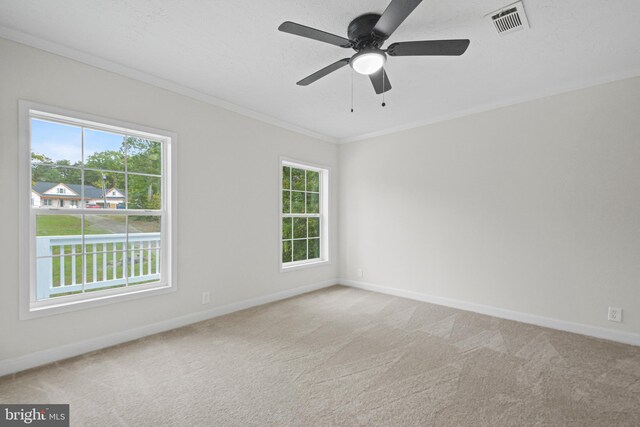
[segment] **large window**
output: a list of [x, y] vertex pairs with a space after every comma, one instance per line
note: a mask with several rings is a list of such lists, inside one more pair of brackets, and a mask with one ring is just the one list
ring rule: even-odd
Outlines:
[[281, 165], [281, 259], [282, 269], [309, 265], [328, 261], [328, 231], [327, 209], [328, 169], [282, 160]]
[[173, 157], [171, 151], [175, 138], [173, 134], [121, 123], [21, 101], [22, 176], [21, 183], [22, 200], [34, 201], [23, 206], [22, 215], [25, 249], [23, 253], [24, 284], [22, 316], [29, 317], [114, 300], [173, 289], [175, 271], [172, 256], [173, 237], [172, 192]]

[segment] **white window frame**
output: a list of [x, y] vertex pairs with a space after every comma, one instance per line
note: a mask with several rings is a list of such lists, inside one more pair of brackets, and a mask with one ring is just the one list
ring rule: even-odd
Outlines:
[[[176, 204], [177, 176], [176, 133], [118, 120], [111, 119], [51, 106], [19, 100], [19, 211], [20, 246], [19, 250], [20, 288], [20, 319], [24, 320], [82, 309], [176, 291], [177, 287], [177, 213]], [[36, 243], [35, 234], [35, 221], [36, 213], [45, 215], [47, 211], [69, 211], [69, 214], [77, 215], [85, 213], [96, 214], [95, 210], [78, 207], [55, 208], [44, 204], [41, 208], [31, 207], [30, 200], [32, 188], [31, 175], [31, 117], [40, 118], [110, 132], [124, 133], [128, 135], [157, 140], [163, 142], [162, 169], [162, 205], [160, 210], [137, 210], [133, 209], [117, 210], [117, 214], [161, 215], [161, 249], [160, 282], [64, 296], [38, 301], [36, 297], [35, 256]], [[112, 214], [110, 210], [100, 214]]]
[[[315, 267], [330, 263], [330, 243], [329, 238], [330, 232], [329, 203], [329, 194], [331, 170], [328, 166], [321, 165], [293, 159], [281, 157], [279, 163], [279, 196], [278, 233], [279, 241], [278, 264], [281, 272], [292, 271], [305, 268]], [[282, 247], [283, 243], [282, 234], [282, 222], [285, 215], [282, 211], [282, 195], [283, 191], [282, 184], [283, 179], [282, 172], [284, 167], [289, 167], [314, 171], [319, 172], [320, 196], [320, 254], [320, 258], [311, 260], [297, 261], [286, 263], [282, 263]], [[308, 216], [305, 214], [292, 214], [296, 216]]]

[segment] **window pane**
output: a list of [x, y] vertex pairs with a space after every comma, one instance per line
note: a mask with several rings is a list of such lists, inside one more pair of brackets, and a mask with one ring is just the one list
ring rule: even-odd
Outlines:
[[305, 193], [303, 192], [299, 192], [293, 191], [292, 194], [292, 201], [291, 212], [294, 213], [305, 213]]
[[79, 206], [81, 199], [81, 169], [58, 167], [39, 165], [32, 168], [32, 206], [39, 207], [73, 208]]
[[300, 169], [292, 168], [292, 188], [295, 190], [305, 191], [305, 170]]
[[307, 218], [293, 218], [294, 220], [293, 226], [294, 228], [294, 238], [306, 238], [307, 236]]
[[307, 200], [306, 207], [306, 212], [309, 213], [319, 213], [319, 194], [313, 193], [307, 193], [306, 196]]
[[[99, 272], [96, 276], [97, 280], [96, 282], [92, 276], [93, 272], [91, 257], [88, 255], [86, 256], [87, 262], [87, 281], [85, 284], [85, 293], [101, 291], [116, 288], [124, 288], [126, 285], [126, 278], [123, 277], [121, 272], [122, 266], [126, 265], [126, 252], [118, 252], [113, 254], [116, 255], [116, 262], [118, 266], [117, 274], [117, 278], [113, 280], [102, 280]], [[107, 271], [108, 271], [110, 267], [109, 265]]]
[[82, 254], [78, 253], [73, 255], [37, 258], [36, 261], [36, 300], [42, 300], [62, 296], [82, 293], [82, 274], [83, 258]]
[[38, 214], [36, 217], [36, 236], [55, 236], [78, 235], [82, 235], [82, 222], [81, 215], [42, 215]]
[[132, 215], [128, 217], [128, 231], [130, 238], [139, 235], [145, 235], [145, 233], [160, 233], [161, 229], [161, 217], [152, 215]]
[[291, 239], [292, 237], [292, 218], [283, 218], [282, 221], [282, 239]]
[[158, 216], [140, 216], [128, 216], [128, 232], [129, 250], [127, 274], [128, 275], [128, 286], [160, 281], [161, 218]]
[[162, 162], [161, 160], [162, 154], [162, 143], [141, 138], [127, 137], [128, 154], [127, 159], [127, 167], [129, 172], [134, 172], [161, 175]]
[[282, 168], [282, 189], [290, 189], [291, 185], [290, 178], [290, 174], [291, 168], [286, 166]]
[[87, 208], [106, 209], [125, 209], [125, 173], [85, 170], [85, 178], [84, 195]]
[[77, 293], [82, 291], [82, 215], [38, 215], [36, 218], [36, 296], [39, 300], [73, 293]]
[[89, 129], [84, 129], [84, 145], [85, 167], [101, 170], [125, 171], [125, 149], [124, 145], [125, 135], [111, 133]]
[[312, 259], [319, 258], [320, 256], [320, 239], [309, 239], [308, 259]]
[[93, 236], [89, 236], [88, 244], [89, 250], [93, 249], [95, 243], [95, 249], [99, 252], [90, 252], [85, 255], [87, 267], [86, 272], [86, 282], [89, 288], [94, 291], [104, 289], [108, 289], [117, 286], [123, 286], [126, 284], [125, 271], [127, 264], [127, 252], [119, 249], [124, 247], [125, 243], [117, 236], [112, 240], [116, 241], [112, 243], [107, 239], [103, 239], [103, 243], [97, 243], [99, 240]]
[[161, 208], [161, 178], [136, 175], [129, 174], [127, 177], [128, 181], [128, 209], [151, 209], [156, 210]]
[[319, 192], [319, 172], [311, 171], [307, 171], [307, 175], [306, 190], [309, 191], [315, 192]]
[[293, 243], [293, 261], [297, 261], [306, 260], [307, 258], [307, 241], [308, 240], [305, 239], [301, 240], [294, 240]]
[[290, 198], [291, 196], [291, 192], [289, 191], [283, 191], [282, 194], [282, 203], [283, 213], [290, 213], [291, 211], [291, 202]]
[[80, 127], [63, 124], [37, 119], [31, 119], [31, 157], [33, 163], [53, 164], [62, 165], [80, 165], [82, 154], [82, 132]]
[[85, 227], [86, 277], [85, 292], [93, 292], [122, 287], [126, 287], [127, 279], [127, 270], [130, 265], [130, 255], [127, 251], [127, 217], [123, 215], [85, 215]]
[[123, 215], [84, 215], [85, 253], [122, 251], [125, 250], [126, 238], [126, 217]]
[[291, 262], [292, 260], [292, 241], [287, 240], [282, 242], [282, 262], [284, 263]]
[[319, 218], [309, 218], [308, 221], [308, 236], [311, 237], [319, 237], [320, 235], [320, 223]]

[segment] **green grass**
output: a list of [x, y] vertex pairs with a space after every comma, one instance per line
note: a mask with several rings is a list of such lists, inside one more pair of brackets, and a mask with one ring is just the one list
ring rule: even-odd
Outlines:
[[65, 235], [75, 235], [81, 233], [81, 220], [79, 217], [71, 216], [60, 216], [38, 215], [36, 218], [36, 228], [38, 236]]
[[[49, 236], [72, 235], [81, 235], [82, 226], [80, 216], [68, 215], [38, 215], [36, 218], [36, 224], [37, 236]], [[108, 230], [99, 227], [93, 224], [89, 218], [85, 218], [85, 234], [109, 234]], [[124, 217], [122, 219], [124, 222]]]

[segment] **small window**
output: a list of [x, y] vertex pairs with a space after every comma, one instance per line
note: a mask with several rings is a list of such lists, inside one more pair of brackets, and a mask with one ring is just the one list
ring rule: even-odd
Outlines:
[[[133, 125], [122, 125], [112, 121], [21, 101], [21, 137], [23, 154], [21, 192], [54, 193], [66, 195], [67, 199], [43, 199], [40, 206], [31, 205], [21, 212], [27, 219], [23, 244], [28, 245], [29, 258], [22, 263], [25, 277], [23, 291], [29, 297], [22, 300], [29, 304], [21, 308], [21, 317], [26, 318], [104, 303], [106, 298], [112, 301], [143, 292], [174, 290], [174, 274], [172, 213], [173, 165], [169, 160], [175, 135], [159, 131], [155, 133]], [[112, 194], [123, 193], [117, 198], [107, 197], [106, 189], [112, 188]]]
[[294, 267], [312, 265], [328, 261], [328, 226], [327, 209], [328, 173], [327, 169], [296, 162], [282, 161], [281, 171], [281, 266], [283, 270]]

